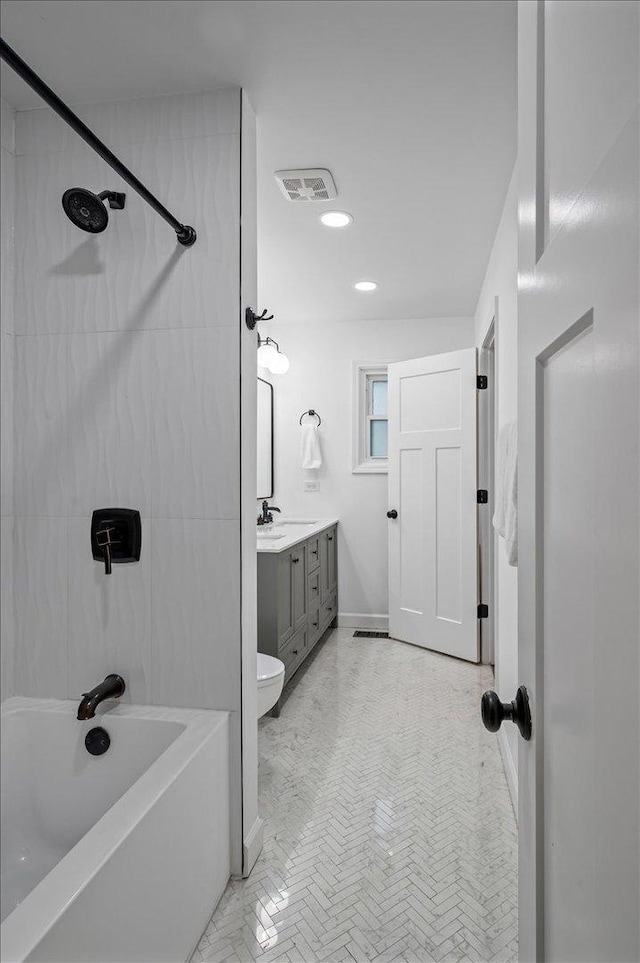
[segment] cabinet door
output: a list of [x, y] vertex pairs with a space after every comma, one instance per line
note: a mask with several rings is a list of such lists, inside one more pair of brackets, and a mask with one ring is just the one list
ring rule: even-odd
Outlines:
[[334, 527], [327, 535], [327, 548], [328, 586], [329, 592], [333, 592], [337, 584], [337, 531]]
[[292, 616], [294, 631], [296, 631], [306, 623], [307, 613], [307, 562], [306, 545], [301, 545], [291, 550], [291, 582]]
[[337, 531], [335, 527], [322, 533], [320, 537], [320, 582], [321, 602], [324, 604], [335, 589], [337, 584]]
[[292, 553], [285, 553], [278, 557], [277, 600], [278, 646], [282, 645], [286, 640], [292, 636], [294, 631], [292, 597], [292, 569], [300, 566], [292, 566]]
[[329, 579], [329, 562], [328, 560], [330, 543], [327, 538], [328, 532], [323, 532], [319, 537], [320, 567], [320, 597], [322, 604], [326, 601], [330, 594]]

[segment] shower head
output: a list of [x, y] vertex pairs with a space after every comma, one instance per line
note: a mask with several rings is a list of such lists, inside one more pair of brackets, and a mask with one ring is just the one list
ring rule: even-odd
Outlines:
[[78, 227], [90, 233], [99, 233], [105, 230], [108, 222], [108, 212], [103, 200], [108, 200], [110, 209], [122, 210], [125, 204], [125, 194], [111, 191], [104, 191], [97, 195], [87, 189], [81, 188], [72, 188], [65, 191], [62, 198], [62, 206], [69, 219]]

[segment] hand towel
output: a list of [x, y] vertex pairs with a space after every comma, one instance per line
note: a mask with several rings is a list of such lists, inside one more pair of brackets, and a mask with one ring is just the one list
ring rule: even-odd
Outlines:
[[516, 422], [505, 424], [499, 433], [497, 451], [495, 505], [493, 524], [495, 529], [505, 542], [505, 551], [509, 565], [516, 567], [518, 562], [517, 523], [518, 519], [517, 508], [517, 429]]
[[311, 424], [306, 424], [302, 426], [302, 442], [301, 446], [302, 458], [302, 469], [318, 469], [322, 463], [322, 458], [319, 441], [318, 426]]

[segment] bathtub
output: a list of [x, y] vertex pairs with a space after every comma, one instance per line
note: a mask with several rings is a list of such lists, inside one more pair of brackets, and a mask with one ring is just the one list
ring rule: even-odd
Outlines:
[[[187, 961], [224, 889], [230, 873], [229, 721], [227, 712], [102, 704], [94, 720], [76, 721], [77, 702], [13, 698], [2, 704], [2, 899], [1, 952], [4, 963], [24, 961], [97, 963]], [[100, 725], [110, 734], [111, 746], [102, 756], [91, 756], [83, 744], [87, 731]]]

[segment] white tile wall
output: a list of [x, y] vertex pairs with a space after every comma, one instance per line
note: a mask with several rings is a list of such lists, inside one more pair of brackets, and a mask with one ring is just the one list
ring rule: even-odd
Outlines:
[[[110, 148], [165, 139], [184, 139], [240, 132], [239, 89], [232, 87], [216, 90], [74, 107], [75, 112]], [[21, 116], [16, 141], [16, 153], [20, 155], [32, 153], [55, 152], [73, 149], [77, 141], [77, 135], [56, 115], [47, 109], [26, 111]]]
[[0, 461], [1, 468], [0, 475], [0, 513], [3, 517], [12, 515], [13, 511], [13, 398], [14, 376], [14, 336], [2, 330], [0, 334]]
[[15, 127], [13, 110], [0, 99], [0, 363], [0, 565], [0, 645], [1, 655], [0, 698], [4, 699], [13, 694], [15, 688], [14, 665], [13, 600], [12, 586], [13, 574], [13, 513], [14, 461], [13, 437], [14, 347], [14, 311], [15, 269], [14, 234], [15, 173], [14, 138]]
[[67, 443], [68, 487], [65, 503], [67, 514], [89, 516], [96, 507], [112, 505], [134, 506], [147, 516], [151, 513], [154, 374], [150, 337], [141, 332], [111, 332], [69, 336], [66, 415], [68, 431]]
[[0, 652], [0, 699], [4, 700], [15, 693], [15, 659], [13, 613], [13, 530], [14, 520], [11, 515], [0, 517], [0, 625], [1, 629]]
[[221, 709], [237, 709], [237, 694], [228, 684], [229, 679], [239, 679], [241, 647], [233, 642], [238, 640], [237, 614], [240, 607], [240, 553], [236, 521], [222, 521], [182, 519], [153, 519], [151, 555], [153, 593], [152, 616], [152, 701], [157, 704], [176, 703], [182, 705], [214, 706]]
[[14, 518], [14, 595], [16, 688], [19, 695], [66, 698], [67, 650], [67, 544], [66, 519], [58, 517], [19, 517]]
[[136, 704], [151, 703], [151, 601], [153, 537], [148, 517], [143, 516], [143, 549], [139, 563], [114, 565], [111, 577], [105, 576], [103, 567], [92, 559], [89, 534], [90, 517], [71, 518], [67, 520], [68, 612], [67, 635], [67, 693], [70, 698], [80, 698], [87, 687], [113, 672], [121, 673], [128, 687], [123, 700]]
[[239, 519], [239, 456], [232, 447], [239, 438], [239, 344], [236, 326], [216, 329], [161, 332], [153, 337], [156, 394], [154, 398], [153, 424], [154, 446], [152, 458], [152, 512], [155, 517]]
[[[125, 675], [130, 701], [238, 709], [240, 700], [239, 481], [239, 90], [230, 90], [89, 107], [79, 111], [176, 215], [196, 228], [199, 240], [193, 248], [180, 248], [171, 230], [48, 110], [21, 112], [17, 121], [17, 236], [15, 403], [16, 446], [15, 491], [15, 612], [19, 651], [16, 669], [20, 694], [74, 697], [112, 670]], [[137, 507], [143, 516], [143, 546], [140, 564], [115, 566], [108, 578], [90, 555], [90, 514], [96, 507]], [[68, 186], [126, 190], [126, 209], [111, 212], [108, 229], [96, 237], [81, 233], [63, 214], [60, 196]]]

